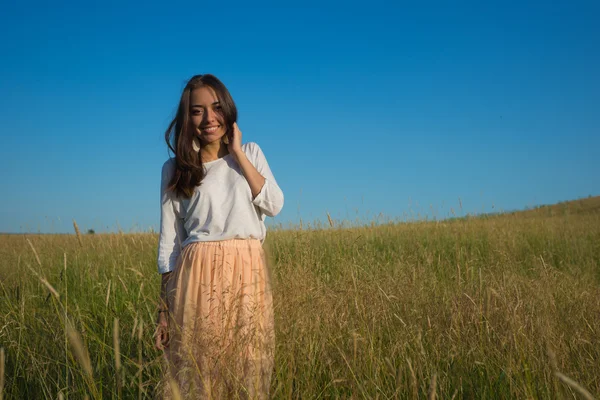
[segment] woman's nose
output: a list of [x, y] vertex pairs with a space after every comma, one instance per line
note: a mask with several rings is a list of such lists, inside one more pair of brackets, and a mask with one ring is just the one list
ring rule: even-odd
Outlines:
[[211, 108], [207, 108], [207, 110], [204, 116], [205, 116], [206, 121], [209, 122], [215, 120], [215, 112]]

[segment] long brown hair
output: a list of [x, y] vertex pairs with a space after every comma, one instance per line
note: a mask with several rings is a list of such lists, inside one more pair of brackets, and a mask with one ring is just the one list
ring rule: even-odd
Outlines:
[[232, 134], [233, 122], [237, 122], [237, 109], [229, 92], [223, 83], [213, 75], [209, 74], [194, 75], [187, 83], [182, 93], [176, 115], [169, 125], [165, 133], [165, 140], [168, 147], [175, 155], [176, 167], [167, 189], [175, 192], [177, 196], [188, 198], [192, 196], [195, 187], [200, 185], [206, 173], [201, 162], [200, 152], [194, 151], [192, 144], [195, 136], [195, 128], [191, 123], [190, 110], [191, 94], [193, 90], [204, 86], [212, 88], [216, 94], [221, 106], [224, 127], [226, 128], [226, 135]]

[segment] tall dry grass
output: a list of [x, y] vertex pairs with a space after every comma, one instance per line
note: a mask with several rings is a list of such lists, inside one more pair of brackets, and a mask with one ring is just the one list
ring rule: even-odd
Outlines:
[[[600, 207], [581, 202], [563, 207], [496, 216], [339, 229], [343, 224], [328, 217], [328, 229], [316, 230], [297, 229], [271, 232], [266, 243], [274, 277], [277, 348], [272, 394], [274, 398], [583, 398], [600, 395]], [[152, 337], [159, 283], [156, 267], [156, 234], [78, 235], [6, 235], [0, 237], [0, 344], [5, 361], [0, 366], [0, 397], [41, 399], [152, 398], [157, 391], [162, 355], [154, 349]]]

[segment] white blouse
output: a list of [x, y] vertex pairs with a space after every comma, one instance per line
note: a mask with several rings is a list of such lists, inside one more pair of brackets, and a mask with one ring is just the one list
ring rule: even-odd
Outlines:
[[250, 142], [242, 145], [242, 149], [251, 163], [265, 179], [265, 183], [258, 195], [253, 200], [250, 187], [242, 173], [241, 169], [231, 154], [213, 161], [203, 163], [206, 170], [206, 174], [200, 185], [195, 188], [191, 199], [179, 198], [173, 192], [165, 190], [175, 169], [175, 159], [171, 158], [165, 162], [162, 169], [161, 190], [161, 217], [158, 250], [158, 270], [161, 274], [174, 270], [181, 250], [189, 243], [201, 241], [219, 241], [237, 238], [241, 239], [254, 238], [263, 241], [266, 235], [265, 216], [276, 216], [284, 205], [284, 196], [271, 171], [264, 155], [258, 144]]

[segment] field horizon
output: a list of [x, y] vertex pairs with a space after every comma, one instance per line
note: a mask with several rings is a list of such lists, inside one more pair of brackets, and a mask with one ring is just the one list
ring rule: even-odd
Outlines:
[[[377, 215], [371, 215], [378, 220], [366, 219], [369, 215], [353, 220], [335, 218], [331, 219], [329, 212], [325, 211], [322, 220], [304, 221], [301, 217], [298, 223], [272, 223], [267, 226], [269, 230], [319, 229], [332, 227], [332, 222], [335, 222], [335, 226], [341, 228], [356, 228], [364, 226], [387, 224], [396, 224], [416, 222], [440, 222], [463, 218], [481, 218], [519, 213], [526, 213], [542, 209], [551, 212], [557, 212], [562, 209], [577, 210], [597, 206], [600, 202], [600, 195], [589, 195], [584, 197], [552, 203], [532, 205], [527, 205], [519, 209], [504, 210], [476, 213], [463, 213], [462, 204], [460, 197], [456, 207], [450, 207], [445, 217], [439, 217], [437, 214], [431, 217], [427, 215], [423, 216], [410, 210], [402, 216], [390, 217], [385, 216], [381, 213]], [[146, 230], [137, 230], [133, 228], [126, 230], [119, 228], [113, 231], [97, 231], [93, 228], [77, 227], [81, 234], [111, 235], [116, 233], [120, 234], [159, 233], [153, 228]], [[42, 232], [38, 231], [24, 232], [0, 232], [0, 236], [5, 235], [72, 235], [77, 234], [74, 230], [67, 232]], [[76, 220], [72, 221], [77, 224]]]

